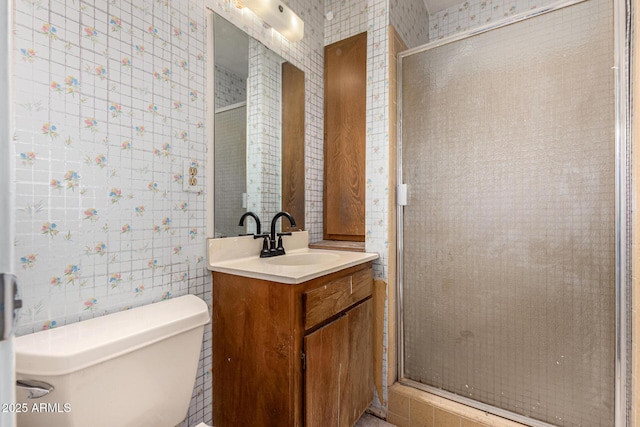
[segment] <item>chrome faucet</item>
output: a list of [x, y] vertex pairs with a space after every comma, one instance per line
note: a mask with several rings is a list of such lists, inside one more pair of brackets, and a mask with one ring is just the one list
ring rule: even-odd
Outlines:
[[[282, 240], [282, 236], [291, 236], [292, 232], [284, 232], [276, 233], [276, 224], [278, 219], [283, 216], [287, 218], [292, 227], [297, 227], [294, 218], [287, 212], [281, 211], [274, 216], [271, 222], [271, 234], [258, 234], [254, 236], [254, 239], [263, 238], [263, 246], [259, 256], [262, 258], [284, 255], [285, 251]], [[277, 243], [276, 242], [276, 237], [278, 238]]]
[[[241, 217], [238, 225], [240, 226], [244, 226], [244, 222], [246, 217], [250, 216], [251, 217], [255, 220], [256, 224], [256, 234], [259, 235], [261, 234], [261, 223], [259, 218], [255, 213], [251, 212], [245, 212]], [[247, 233], [249, 234], [244, 233], [246, 234], [240, 234], [241, 236], [248, 235], [252, 235], [252, 233]]]

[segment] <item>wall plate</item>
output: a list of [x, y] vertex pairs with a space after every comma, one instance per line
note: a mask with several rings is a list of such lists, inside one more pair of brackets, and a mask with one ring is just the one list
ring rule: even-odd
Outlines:
[[185, 161], [183, 169], [183, 191], [188, 192], [192, 192], [197, 193], [202, 191], [202, 185], [204, 177], [200, 175], [200, 168], [198, 163], [193, 161]]

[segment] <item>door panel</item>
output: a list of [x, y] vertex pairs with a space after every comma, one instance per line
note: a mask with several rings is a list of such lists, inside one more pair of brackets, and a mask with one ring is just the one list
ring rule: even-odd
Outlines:
[[352, 426], [370, 405], [373, 399], [373, 330], [371, 326], [373, 319], [373, 300], [369, 299], [349, 311], [347, 316], [349, 323], [349, 374], [350, 394], [349, 398], [350, 406], [350, 420]]
[[344, 397], [345, 391], [349, 385], [348, 381], [349, 359], [348, 349], [349, 345], [349, 322], [346, 315], [303, 338], [306, 358], [305, 383], [305, 427], [316, 427], [349, 426], [349, 407]]
[[616, 211], [615, 86], [613, 38], [613, 1], [593, 0], [569, 6], [510, 25], [406, 55], [402, 59], [402, 175], [408, 187], [408, 203], [401, 212], [403, 224], [402, 271], [404, 377], [423, 387], [441, 390], [506, 412], [511, 417], [526, 417], [561, 426], [611, 426], [614, 420], [616, 347]]
[[365, 195], [366, 75], [367, 34], [363, 33], [325, 47], [325, 135], [324, 228], [324, 238], [330, 240], [364, 241]]

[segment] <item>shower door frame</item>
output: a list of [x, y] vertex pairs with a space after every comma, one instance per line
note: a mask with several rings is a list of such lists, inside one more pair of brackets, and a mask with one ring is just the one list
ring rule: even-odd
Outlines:
[[[5, 283], [5, 278], [13, 276], [14, 270], [15, 206], [15, 177], [13, 135], [14, 128], [12, 110], [13, 95], [12, 84], [13, 41], [14, 7], [13, 0], [0, 0], [0, 278], [4, 283], [0, 284], [0, 292], [4, 292], [4, 285], [13, 285], [8, 279]], [[4, 330], [0, 331], [0, 403], [10, 404], [15, 402], [15, 358], [13, 325], [4, 323], [10, 331], [8, 338], [3, 340]], [[13, 427], [16, 423], [15, 411], [0, 411], [0, 426]], [[1, 307], [0, 316], [5, 316], [5, 307]], [[7, 311], [12, 310], [12, 304], [7, 304]]]
[[[615, 266], [616, 335], [615, 346], [615, 427], [624, 427], [630, 425], [631, 399], [631, 343], [631, 242], [631, 208], [632, 194], [630, 129], [631, 125], [631, 69], [631, 0], [612, 0], [614, 4], [614, 23], [615, 119], [615, 244], [616, 251]], [[540, 421], [409, 379], [404, 376], [403, 276], [403, 205], [396, 204], [397, 214], [397, 307], [397, 331], [398, 337], [397, 356], [398, 382], [483, 411], [534, 427], [552, 427], [548, 423]], [[511, 16], [505, 19], [410, 49], [398, 54], [397, 65], [397, 183], [403, 185], [402, 152], [402, 62], [404, 58], [483, 33], [581, 3], [589, 0], [569, 0], [556, 3]]]

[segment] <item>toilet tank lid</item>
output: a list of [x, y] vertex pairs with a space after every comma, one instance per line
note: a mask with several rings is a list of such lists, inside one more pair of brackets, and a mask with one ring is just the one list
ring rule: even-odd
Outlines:
[[209, 314], [207, 304], [201, 299], [193, 295], [187, 295], [167, 300], [43, 331], [15, 338], [16, 366], [16, 373], [22, 375], [64, 375], [94, 365], [203, 325], [209, 322]]

